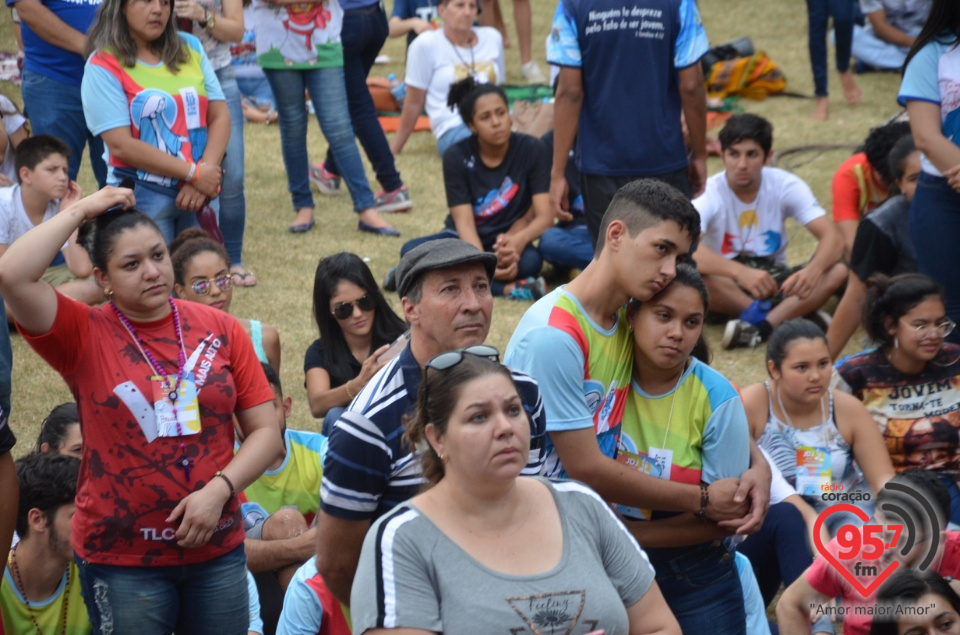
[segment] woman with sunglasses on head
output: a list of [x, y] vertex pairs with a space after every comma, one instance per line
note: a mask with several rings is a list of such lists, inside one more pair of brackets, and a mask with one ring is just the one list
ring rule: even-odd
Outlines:
[[406, 420], [406, 439], [418, 452], [427, 489], [377, 520], [366, 535], [351, 597], [354, 633], [381, 634], [395, 629], [407, 635], [438, 633], [492, 633], [533, 629], [582, 634], [591, 633], [681, 633], [657, 586], [645, 554], [598, 495], [582, 484], [519, 476], [529, 454], [529, 422], [509, 370], [497, 361], [496, 350], [486, 346], [441, 354], [426, 363], [415, 417]]
[[936, 471], [951, 493], [951, 522], [960, 523], [960, 492], [956, 483], [960, 470], [960, 363], [960, 346], [945, 341], [956, 326], [947, 315], [941, 287], [933, 280], [921, 274], [903, 274], [890, 278], [880, 275], [870, 277], [863, 315], [863, 328], [877, 347], [841, 361], [837, 368], [837, 387], [861, 400], [879, 427], [894, 467], [898, 473], [911, 468]]
[[406, 324], [389, 306], [367, 265], [356, 254], [341, 252], [321, 259], [316, 270], [313, 297], [313, 310], [320, 337], [307, 348], [304, 363], [305, 381], [310, 408], [314, 417], [323, 419], [322, 432], [326, 435], [341, 413], [376, 373], [390, 359], [382, 356], [393, 342], [407, 330]]
[[[202, 228], [191, 228], [181, 233], [169, 246], [174, 275], [174, 289], [176, 296], [182, 299], [203, 304], [228, 313], [232, 302], [233, 286], [233, 277], [230, 267], [230, 259], [223, 245], [213, 240]], [[279, 334], [275, 327], [253, 319], [238, 319], [239, 323], [250, 337], [259, 360], [268, 363], [279, 373], [281, 357], [281, 348]]]
[[[251, 484], [282, 451], [270, 388], [248, 338], [233, 317], [199, 304], [170, 299], [174, 274], [162, 232], [146, 214], [130, 209], [135, 201], [132, 190], [109, 187], [74, 204], [24, 235], [0, 259], [0, 289], [27, 343], [64, 378], [77, 403], [83, 436], [83, 455], [71, 538], [93, 632], [246, 635], [249, 622], [243, 528], [236, 494]], [[46, 267], [67, 238], [86, 221], [81, 237], [90, 254], [96, 279], [110, 301], [95, 308], [65, 298], [40, 279]], [[234, 454], [234, 417], [246, 440]]]

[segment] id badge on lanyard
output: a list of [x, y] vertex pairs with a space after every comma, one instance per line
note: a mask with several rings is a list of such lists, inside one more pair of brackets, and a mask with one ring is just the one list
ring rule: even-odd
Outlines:
[[830, 487], [832, 480], [831, 453], [829, 447], [805, 446], [797, 446], [797, 455], [796, 490], [803, 496], [819, 496], [822, 492], [827, 491], [823, 486]]
[[158, 436], [163, 437], [174, 437], [187, 436], [199, 433], [201, 428], [197, 390], [194, 373], [190, 372], [184, 375], [179, 390], [175, 396], [171, 394], [177, 379], [175, 375], [167, 376], [166, 379], [156, 376], [151, 376], [151, 381]]

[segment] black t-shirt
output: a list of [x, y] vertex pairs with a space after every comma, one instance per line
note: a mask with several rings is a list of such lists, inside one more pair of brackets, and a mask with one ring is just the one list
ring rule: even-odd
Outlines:
[[[452, 146], [443, 157], [443, 169], [448, 208], [468, 204], [473, 210], [478, 234], [485, 249], [491, 249], [498, 235], [505, 232], [530, 209], [533, 195], [549, 192], [551, 158], [546, 148], [536, 137], [512, 132], [508, 152], [499, 167], [489, 168], [481, 162], [476, 134]], [[445, 225], [450, 229], [455, 229], [453, 218], [448, 214]]]
[[358, 376], [361, 370], [361, 363], [350, 354], [348, 361], [351, 373], [349, 376], [340, 375], [325, 366], [323, 362], [323, 350], [321, 340], [317, 338], [308, 348], [305, 354], [304, 367], [304, 373], [315, 368], [320, 368], [326, 371], [330, 376], [330, 387], [335, 388], [340, 386]]
[[881, 273], [889, 276], [918, 271], [918, 265], [909, 229], [908, 220], [910, 204], [903, 196], [896, 196], [887, 200], [878, 208], [864, 217], [859, 223], [851, 255], [851, 269], [860, 280], [865, 281], [875, 273]]
[[9, 421], [6, 413], [0, 408], [0, 455], [7, 453], [13, 448], [16, 442], [16, 439], [9, 425]]

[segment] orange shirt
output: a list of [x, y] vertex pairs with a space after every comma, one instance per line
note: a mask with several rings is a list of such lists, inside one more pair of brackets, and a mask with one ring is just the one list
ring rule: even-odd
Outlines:
[[889, 197], [889, 190], [880, 183], [879, 177], [867, 160], [865, 153], [859, 152], [848, 158], [836, 171], [832, 183], [832, 214], [835, 222], [852, 220], [857, 221]]

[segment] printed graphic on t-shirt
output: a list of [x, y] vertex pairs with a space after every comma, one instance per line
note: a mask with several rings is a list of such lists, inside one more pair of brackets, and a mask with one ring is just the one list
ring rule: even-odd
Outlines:
[[[165, 153], [182, 160], [191, 161], [192, 157], [186, 157], [182, 150], [190, 142], [187, 138], [174, 131], [179, 117], [179, 111], [176, 101], [166, 93], [153, 89], [145, 89], [134, 98], [130, 105], [131, 118], [139, 139]], [[170, 186], [175, 179], [138, 170], [138, 179]]]
[[759, 232], [759, 222], [756, 209], [752, 208], [742, 212], [738, 218], [739, 234], [725, 233], [721, 249], [723, 255], [738, 255], [745, 252], [760, 255], [767, 255], [775, 253], [781, 248], [781, 233], [771, 230]]
[[497, 83], [497, 73], [494, 61], [477, 61], [470, 64], [457, 64], [453, 65], [454, 79], [454, 83], [472, 76], [477, 83]]
[[477, 224], [481, 224], [488, 221], [509, 206], [511, 202], [519, 190], [519, 185], [515, 183], [509, 176], [506, 176], [499, 189], [491, 190], [485, 197], [478, 199], [473, 208], [474, 213]]
[[[526, 596], [507, 597], [506, 601], [523, 621], [523, 626], [511, 627], [509, 632], [518, 635], [528, 631], [536, 635], [551, 635], [572, 632], [581, 622], [581, 613], [586, 603], [586, 590], [576, 590]], [[584, 619], [582, 623], [594, 632], [600, 623], [598, 619]]]

